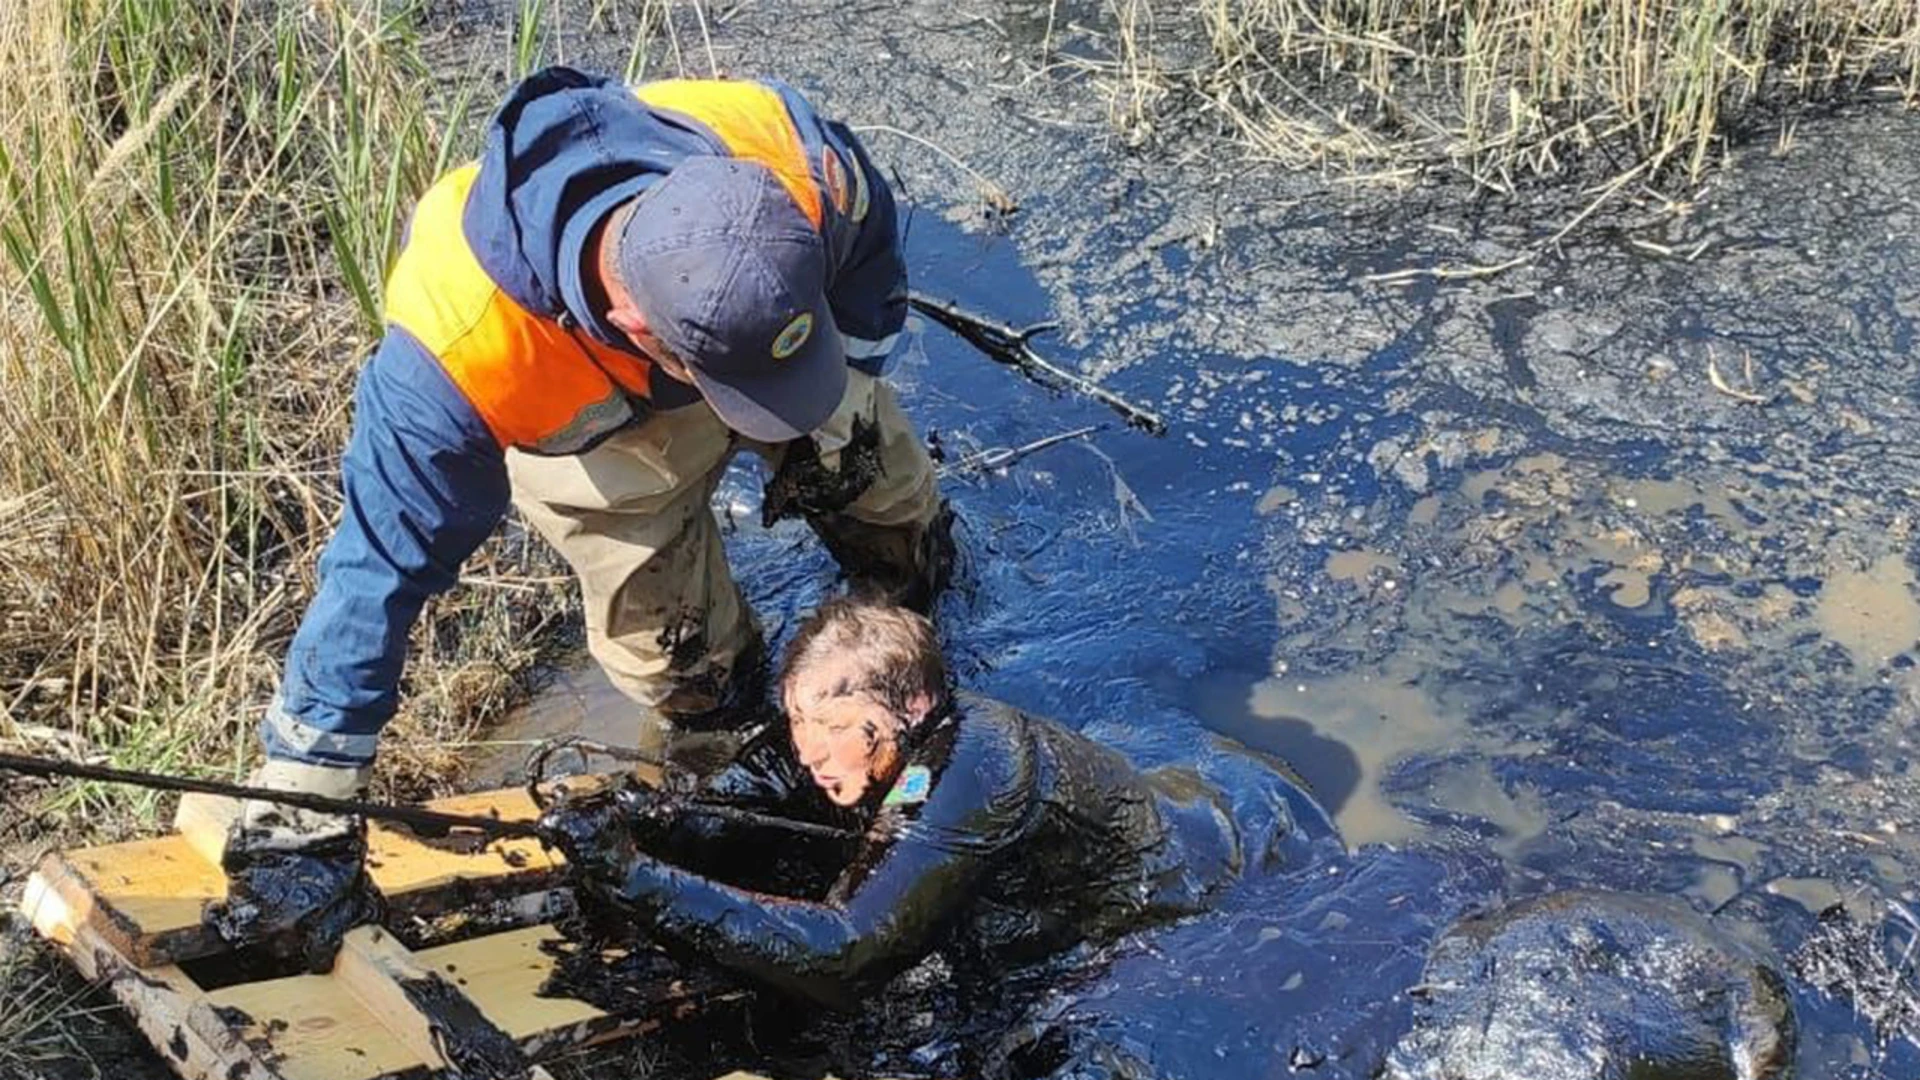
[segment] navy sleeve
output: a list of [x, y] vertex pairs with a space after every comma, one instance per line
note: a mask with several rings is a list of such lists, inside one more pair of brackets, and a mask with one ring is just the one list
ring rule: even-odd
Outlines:
[[822, 124], [830, 142], [848, 155], [856, 167], [849, 180], [853, 187], [850, 219], [856, 231], [849, 249], [837, 268], [828, 292], [829, 305], [843, 337], [850, 364], [873, 375], [882, 373], [906, 319], [908, 279], [894, 197], [889, 185], [852, 132], [842, 125], [828, 120]]
[[343, 515], [319, 562], [319, 586], [289, 650], [279, 693], [261, 731], [269, 756], [317, 764], [356, 766], [372, 761], [380, 731], [395, 712], [410, 630], [427, 598], [454, 585], [461, 565], [495, 528], [508, 506], [508, 485], [503, 452], [484, 422], [435, 361], [405, 332], [391, 327], [357, 382], [353, 433], [342, 463]]

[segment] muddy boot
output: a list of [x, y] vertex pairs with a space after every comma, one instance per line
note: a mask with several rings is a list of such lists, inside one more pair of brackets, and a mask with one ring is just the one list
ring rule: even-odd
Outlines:
[[669, 784], [710, 775], [730, 763], [748, 739], [774, 717], [769, 697], [770, 674], [763, 639], [756, 633], [750, 645], [740, 652], [729, 669], [713, 669], [676, 687], [657, 707], [666, 728], [664, 755]]
[[821, 515], [808, 521], [852, 584], [852, 590], [930, 615], [934, 604], [950, 579], [955, 554], [950, 507], [943, 501], [929, 523], [892, 526], [873, 525], [845, 515]]

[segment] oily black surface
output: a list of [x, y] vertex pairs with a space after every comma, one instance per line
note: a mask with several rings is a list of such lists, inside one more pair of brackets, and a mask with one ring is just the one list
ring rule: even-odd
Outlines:
[[1570, 890], [1461, 923], [1437, 942], [1416, 995], [1414, 1027], [1393, 1051], [1387, 1075], [1394, 1080], [1500, 1080], [1520, 1074], [1580, 1080], [1779, 1080], [1791, 1066], [1794, 1042], [1793, 1020], [1780, 974], [1677, 901]]
[[[1147, 766], [1187, 763], [1215, 730], [1290, 761], [1361, 850], [1322, 879], [1281, 881], [1234, 896], [1218, 914], [1147, 935], [1061, 976], [1007, 1029], [1013, 1068], [1155, 1075], [1371, 1075], [1406, 1029], [1430, 943], [1457, 918], [1560, 888], [1592, 888], [1673, 895], [1766, 958], [1795, 952], [1820, 909], [1845, 898], [1865, 911], [1910, 893], [1915, 866], [1911, 727], [1916, 710], [1913, 511], [1920, 121], [1883, 108], [1844, 110], [1748, 148], [1700, 188], [1634, 189], [1558, 246], [1540, 247], [1585, 204], [1565, 191], [1496, 206], [1446, 184], [1403, 194], [1276, 172], [1213, 140], [1168, 129], [1138, 154], [1115, 143], [1098, 82], [1039, 56], [1050, 14], [1071, 52], [1101, 52], [1099, 5], [963, 3], [742, 5], [709, 22], [713, 67], [789, 79], [855, 127], [914, 203], [907, 241], [915, 288], [1018, 325], [1059, 318], [1051, 356], [1169, 419], [1165, 439], [1114, 429], [1028, 457], [1004, 475], [949, 480], [967, 572], [940, 612], [953, 661], [969, 687], [1081, 727]], [[917, 324], [892, 373], [908, 412], [954, 456], [1107, 421], [1098, 403], [1043, 394], [933, 325]], [[834, 583], [830, 563], [802, 529], [754, 529], [757, 479], [743, 470], [720, 494], [734, 566], [775, 640]], [[1909, 1038], [1881, 1039], [1805, 983], [1795, 982], [1801, 1076], [1896, 1077], [1920, 1072]], [[614, 24], [552, 38], [550, 57], [623, 66], [630, 42]], [[453, 54], [497, 56], [505, 9], [473, 8]], [[1488, 279], [1376, 281], [1406, 268], [1500, 264], [1528, 251], [1533, 261]], [[939, 155], [885, 127], [935, 141], [1016, 197], [1010, 216]], [[710, 65], [698, 26], [678, 25], [681, 62], [697, 73]], [[938, 1025], [891, 1029], [939, 1042]]]
[[429, 1035], [436, 1049], [458, 1075], [469, 1080], [517, 1080], [527, 1075], [529, 1063], [513, 1039], [491, 1023], [460, 990], [439, 974], [431, 972], [422, 977], [401, 979], [396, 983], [412, 1007], [428, 1019]]
[[[965, 570], [940, 615], [956, 666], [969, 687], [1078, 726], [1148, 766], [1183, 763], [1216, 730], [1291, 761], [1361, 850], [1329, 874], [1238, 893], [1219, 913], [1133, 939], [1042, 980], [992, 1031], [1012, 1072], [1097, 1075], [1368, 1077], [1407, 1031], [1432, 942], [1457, 918], [1560, 888], [1600, 888], [1675, 896], [1764, 958], [1800, 953], [1819, 910], [1844, 899], [1878, 935], [1888, 902], [1912, 899], [1916, 851], [1914, 509], [1920, 281], [1920, 118], [1877, 107], [1842, 111], [1749, 146], [1702, 186], [1633, 191], [1564, 243], [1497, 277], [1440, 283], [1368, 280], [1408, 268], [1503, 263], [1557, 231], [1582, 205], [1576, 196], [1494, 206], [1454, 186], [1399, 193], [1276, 172], [1217, 142], [1166, 129], [1147, 153], [1117, 145], [1097, 80], [1041, 64], [1048, 23], [1075, 52], [1099, 54], [1103, 5], [975, 0], [862, 5], [799, 0], [704, 10], [718, 68], [787, 78], [857, 128], [915, 205], [907, 242], [915, 287], [1016, 325], [1059, 318], [1049, 355], [1168, 418], [1166, 438], [1113, 429], [1027, 457], [1005, 474], [948, 480]], [[892, 374], [909, 414], [956, 457], [1109, 420], [1097, 403], [1045, 395], [935, 327], [919, 325]], [[1920, 1076], [1911, 1027], [1891, 1004], [1879, 1030], [1814, 985], [1879, 987], [1891, 1003], [1912, 987], [1898, 932], [1882, 970], [1859, 958], [1857, 979], [1791, 977], [1801, 1078]], [[757, 528], [760, 480], [743, 469], [719, 496], [734, 567], [775, 641], [834, 583], [830, 562], [799, 522]], [[906, 1067], [953, 1034], [937, 971], [917, 972], [935, 1005], [906, 994], [841, 1042], [837, 1071]], [[446, 71], [506, 70], [512, 4], [435, 7]], [[616, 18], [549, 37], [548, 58], [623, 68], [632, 26]], [[806, 1071], [741, 1024], [681, 1060], [689, 1076], [726, 1059]], [[871, 125], [907, 130], [954, 153], [1016, 196], [1018, 213], [996, 210], [938, 153]], [[702, 30], [683, 9], [676, 39], [689, 70], [708, 67]], [[660, 47], [648, 73], [672, 74], [673, 50]], [[825, 1024], [776, 1008], [790, 1027]]]

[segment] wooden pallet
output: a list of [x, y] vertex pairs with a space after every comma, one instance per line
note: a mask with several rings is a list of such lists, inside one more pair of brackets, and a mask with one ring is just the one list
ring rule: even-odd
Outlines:
[[[581, 1000], [537, 996], [555, 961], [541, 946], [559, 937], [553, 926], [541, 921], [562, 867], [561, 858], [529, 840], [497, 842], [474, 854], [443, 850], [400, 830], [370, 827], [369, 875], [390, 906], [389, 926], [415, 925], [484, 906], [492, 932], [417, 951], [406, 949], [387, 928], [372, 926], [352, 930], [332, 973], [203, 986], [188, 971], [199, 961], [223, 956], [229, 947], [200, 923], [204, 906], [227, 892], [218, 859], [232, 803], [188, 797], [169, 837], [48, 855], [27, 885], [20, 908], [40, 934], [58, 946], [81, 974], [108, 987], [174, 1071], [188, 1080], [411, 1080], [447, 1068], [441, 1036], [447, 1030], [510, 1039], [531, 1063], [577, 1047], [640, 1033], [693, 1006], [698, 987], [663, 985], [657, 1014], [614, 1017]], [[524, 792], [506, 789], [432, 803], [442, 811], [529, 821], [537, 812]]]

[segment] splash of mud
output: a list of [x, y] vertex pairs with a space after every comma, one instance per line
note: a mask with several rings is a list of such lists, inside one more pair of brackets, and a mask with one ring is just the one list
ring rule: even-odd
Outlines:
[[1881, 922], [1858, 918], [1840, 903], [1822, 910], [1816, 927], [1790, 961], [1795, 974], [1822, 992], [1840, 998], [1871, 1024], [1881, 1054], [1896, 1039], [1920, 1046], [1920, 976], [1915, 967], [1916, 946], [1920, 946], [1920, 925], [1903, 905]]
[[1823, 584], [1814, 616], [1823, 633], [1846, 648], [1859, 666], [1870, 671], [1920, 644], [1920, 600], [1916, 600], [1914, 571], [1901, 553], [1886, 553], [1864, 569], [1840, 569], [1829, 576]]

